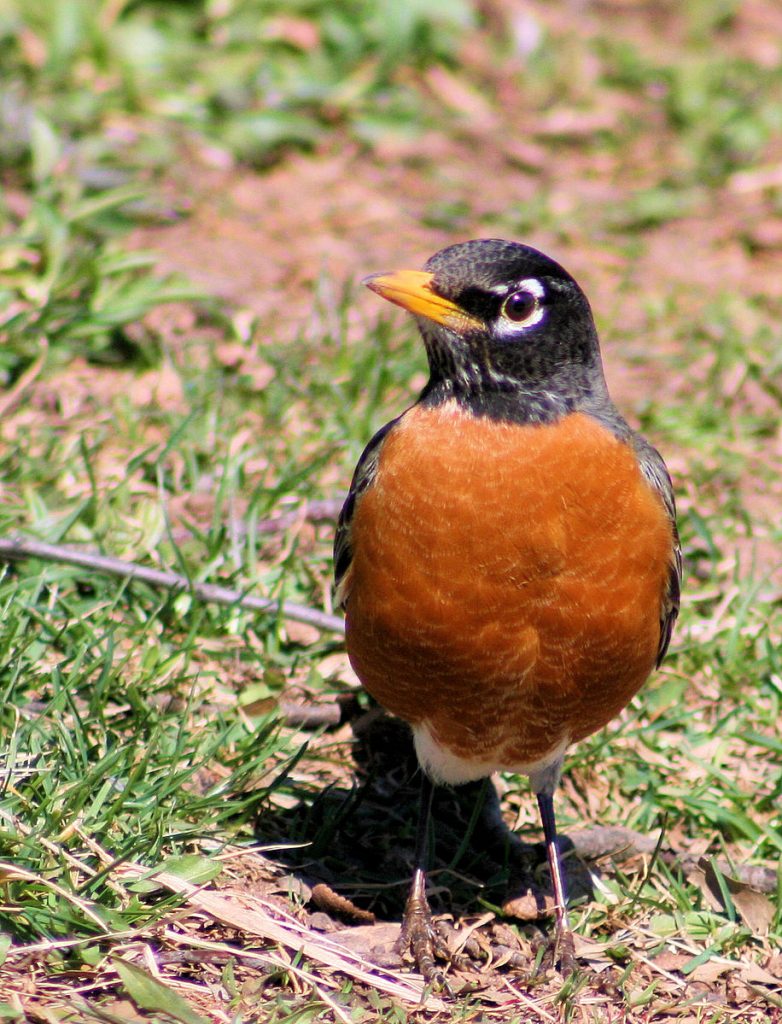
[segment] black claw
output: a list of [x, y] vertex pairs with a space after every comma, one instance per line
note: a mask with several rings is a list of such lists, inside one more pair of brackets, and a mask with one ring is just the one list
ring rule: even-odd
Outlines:
[[416, 966], [422, 975], [426, 983], [441, 989], [445, 984], [444, 974], [436, 965], [436, 958], [449, 959], [448, 951], [434, 927], [430, 908], [425, 894], [423, 880], [417, 873], [406, 904], [398, 947], [401, 954], [409, 951]]

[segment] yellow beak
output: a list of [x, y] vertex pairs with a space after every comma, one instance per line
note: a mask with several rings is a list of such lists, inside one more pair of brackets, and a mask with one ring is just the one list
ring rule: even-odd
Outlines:
[[465, 311], [454, 302], [435, 293], [432, 289], [433, 275], [428, 272], [403, 270], [371, 275], [362, 281], [367, 287], [389, 301], [418, 316], [422, 316], [446, 327], [457, 334], [463, 334], [470, 330], [480, 330], [484, 328], [480, 320]]

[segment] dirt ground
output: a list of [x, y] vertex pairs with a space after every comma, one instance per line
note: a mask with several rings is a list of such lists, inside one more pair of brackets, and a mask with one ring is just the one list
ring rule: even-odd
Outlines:
[[[439, 247], [471, 237], [511, 236], [548, 251], [574, 274], [590, 297], [603, 333], [607, 377], [613, 396], [632, 421], [651, 394], [659, 404], [696, 394], [711, 366], [708, 353], [691, 367], [673, 368], [683, 343], [650, 318], [649, 306], [669, 304], [680, 322], [692, 322], [727, 293], [744, 299], [763, 294], [767, 303], [782, 300], [782, 224], [775, 209], [774, 191], [782, 187], [782, 139], [771, 142], [757, 165], [737, 171], [718, 185], [696, 187], [684, 214], [639, 230], [635, 247], [613, 224], [631, 196], [658, 183], [680, 158], [653, 95], [634, 99], [597, 85], [598, 72], [582, 55], [574, 68], [575, 95], [542, 111], [526, 95], [512, 62], [498, 69], [487, 62], [487, 49], [475, 43], [464, 56], [483, 92], [441, 72], [425, 75], [424, 86], [448, 111], [447, 125], [414, 138], [388, 138], [372, 152], [339, 138], [313, 154], [288, 154], [272, 169], [260, 173], [231, 163], [224, 155], [194, 144], [190, 161], [172, 169], [165, 186], [173, 207], [188, 211], [173, 224], [137, 230], [133, 244], [160, 252], [162, 269], [180, 272], [236, 307], [250, 311], [277, 345], [293, 339], [317, 317], [315, 297], [377, 270], [418, 266]], [[556, 37], [570, 32], [575, 14], [582, 32], [611, 29], [664, 59], [681, 43], [684, 27], [675, 4], [610, 0], [600, 3], [525, 4], [518, 0], [493, 0], [486, 8], [500, 27], [530, 13]], [[745, 443], [745, 473], [734, 483], [754, 520], [754, 536], [734, 539], [769, 565], [780, 561], [772, 535], [782, 499], [782, 474], [769, 471], [782, 463], [782, 432]], [[744, 4], [732, 31], [716, 44], [761, 64], [775, 62], [782, 31], [782, 6], [759, 0]], [[684, 439], [665, 448], [682, 509], [719, 503], [718, 494], [696, 494], [687, 477], [691, 454]], [[736, 379], [744, 401], [761, 407], [771, 399], [749, 379]], [[376, 313], [376, 298], [357, 294], [354, 331]], [[549, 212], [539, 223], [525, 214], [514, 231], [512, 210], [530, 211], [541, 205]], [[590, 143], [606, 130], [622, 140], [613, 150]], [[644, 120], [644, 132], [625, 130], [628, 118]]]
[[[317, 315], [317, 295], [330, 294], [374, 271], [418, 266], [439, 247], [471, 237], [512, 237], [544, 249], [571, 270], [591, 299], [602, 334], [607, 378], [614, 399], [632, 423], [651, 395], [659, 404], [696, 393], [717, 358], [716, 351], [681, 369], [671, 368], [684, 343], [659, 322], [650, 329], [649, 306], [670, 306], [678, 323], [698, 325], [703, 312], [729, 295], [741, 302], [762, 294], [764, 303], [782, 300], [782, 225], [774, 198], [782, 183], [782, 137], [770, 142], [757, 165], [742, 167], [720, 184], [695, 186], [682, 215], [636, 230], [621, 230], [625, 207], [639, 191], [656, 185], [686, 161], [652, 91], [636, 96], [603, 85], [583, 46], [575, 46], [569, 96], [540, 110], [512, 59], [495, 67], [484, 39], [467, 42], [463, 59], [479, 89], [439, 69], [423, 74], [421, 85], [443, 108], [443, 127], [412, 138], [389, 136], [372, 152], [335, 136], [314, 154], [290, 154], [262, 174], [233, 164], [227, 154], [194, 144], [191, 158], [172, 169], [165, 186], [173, 209], [188, 211], [173, 224], [137, 230], [133, 243], [159, 252], [161, 268], [181, 272], [207, 290], [257, 317], [263, 331], [278, 344], [308, 330]], [[486, 5], [490, 33], [501, 34], [529, 20], [556, 41], [608, 31], [641, 47], [650, 60], [671, 61], [687, 30], [677, 4], [610, 0], [598, 3], [527, 4], [519, 0], [494, 0]], [[779, 562], [777, 547], [767, 536], [777, 521], [782, 493], [782, 474], [767, 471], [782, 464], [782, 437], [736, 443], [747, 469], [737, 486], [755, 522], [754, 537], [736, 539], [747, 548], [746, 561]], [[782, 7], [766, 0], [749, 0], [729, 30], [714, 40], [717, 48], [767, 67], [777, 61], [776, 39], [782, 38]], [[693, 493], [688, 480], [689, 453], [674, 440], [665, 449], [683, 510], [692, 502], [719, 502], [719, 497]], [[739, 375], [725, 385], [754, 408], [775, 408], [773, 399], [751, 379]], [[376, 298], [358, 293], [354, 317], [355, 330], [378, 309]], [[594, 141], [608, 131], [619, 141], [611, 149]]]
[[[728, 288], [747, 294], [782, 295], [782, 227], [768, 193], [782, 183], [782, 138], [767, 148], [762, 166], [739, 171], [718, 188], [701, 188], [691, 212], [645, 232], [632, 267], [624, 264], [615, 235], [606, 232], [607, 212], [637, 190], [658, 183], [679, 159], [653, 99], [638, 97], [635, 104], [596, 85], [597, 68], [578, 67], [580, 105], [554, 105], [544, 112], [527, 105], [512, 61], [497, 69], [486, 63], [490, 54], [477, 42], [464, 56], [476, 76], [488, 78], [492, 100], [439, 70], [425, 75], [423, 85], [457, 121], [413, 138], [388, 137], [371, 153], [338, 137], [313, 155], [290, 154], [270, 171], [259, 173], [233, 165], [227, 155], [196, 146], [190, 161], [172, 169], [168, 187], [173, 206], [189, 210], [175, 225], [138, 231], [137, 242], [160, 252], [163, 266], [183, 272], [208, 290], [275, 323], [290, 324], [291, 333], [311, 316], [313, 288], [324, 273], [335, 283], [396, 265], [416, 266], [442, 245], [485, 234], [506, 222], [514, 204], [529, 204], [544, 195], [557, 225], [533, 225], [518, 239], [550, 251], [582, 282], [598, 312], [632, 328], [637, 295], [629, 294], [617, 307], [616, 286], [629, 275], [641, 295], [663, 295], [670, 290], [697, 292], [702, 302]], [[490, 5], [505, 26], [525, 10], [554, 34], [563, 32], [577, 11], [579, 29], [587, 37], [610, 21], [613, 34], [641, 44], [648, 56], [669, 54], [684, 30], [675, 13], [677, 5], [616, 0], [600, 3], [525, 4], [519, 0], [494, 0]], [[737, 25], [719, 44], [760, 64], [777, 58], [771, 39], [782, 37], [782, 7], [758, 0], [744, 4]], [[590, 143], [600, 131], [614, 131], [622, 142], [613, 153]], [[447, 205], [459, 211], [447, 227], [433, 226], [432, 210]], [[621, 127], [636, 114], [647, 121], [640, 136]]]

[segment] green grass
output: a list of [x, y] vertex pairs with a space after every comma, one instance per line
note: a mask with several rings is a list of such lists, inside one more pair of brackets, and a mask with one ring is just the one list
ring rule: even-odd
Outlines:
[[[689, 4], [677, 50], [664, 60], [607, 31], [545, 30], [522, 75], [497, 34], [468, 3], [83, 3], [0, 2], [0, 54], [9, 84], [0, 102], [0, 375], [4, 443], [0, 453], [0, 529], [76, 544], [238, 588], [329, 610], [331, 526], [305, 524], [271, 536], [257, 525], [277, 510], [340, 494], [372, 430], [409, 404], [425, 362], [414, 331], [384, 310], [359, 323], [352, 281], [313, 297], [313, 324], [297, 338], [283, 337], [185, 281], [156, 270], [156, 256], [127, 246], [132, 228], [186, 216], [188, 197], [164, 198], [167, 169], [202, 148], [257, 170], [301, 152], [353, 145], [368, 153], [388, 138], [463, 130], [426, 89], [426, 73], [436, 64], [468, 82], [503, 112], [492, 74], [498, 67], [541, 119], [559, 104], [586, 114], [620, 96], [633, 112], [584, 137], [542, 137], [549, 161], [617, 161], [618, 196], [576, 197], [564, 213], [545, 174], [533, 194], [499, 211], [447, 193], [424, 212], [428, 227], [461, 235], [477, 224], [502, 235], [536, 230], [601, 246], [632, 268], [652, 233], [697, 211], [736, 173], [763, 161], [778, 126], [780, 71], [733, 54], [728, 43], [737, 5]], [[123, 863], [163, 869], [206, 885], [262, 886], [235, 851], [268, 844], [287, 871], [318, 879], [383, 916], [398, 919], [414, 837], [414, 798], [399, 732], [357, 743], [324, 729], [306, 733], [281, 726], [274, 705], [292, 695], [329, 703], [346, 690], [339, 637], [299, 630], [276, 616], [258, 616], [56, 564], [29, 561], [3, 566], [0, 587], [0, 1016], [25, 1020], [18, 996], [30, 980], [48, 985], [46, 998], [72, 1019], [94, 1019], [127, 996], [153, 1020], [188, 1019], [181, 1006], [111, 966], [111, 954], [132, 959], [179, 953], [166, 929], [215, 941], [223, 958], [210, 965], [159, 959], [163, 988], [221, 982], [228, 1018], [284, 1022], [335, 1018], [333, 1002], [360, 1021], [424, 1019], [389, 995], [326, 972], [306, 956], [285, 966], [247, 966], [240, 953], [273, 945], [195, 921], [155, 880], [129, 881]], [[627, 413], [685, 470], [676, 473], [688, 574], [681, 620], [667, 664], [619, 721], [572, 752], [557, 809], [566, 832], [596, 820], [651, 833], [661, 827], [674, 850], [698, 849], [714, 864], [724, 898], [709, 901], [699, 880], [664, 862], [604, 868], [593, 898], [573, 907], [578, 932], [607, 946], [616, 1012], [661, 1014], [685, 998], [640, 963], [664, 951], [679, 953], [681, 979], [720, 957], [758, 966], [782, 943], [779, 891], [765, 936], [753, 929], [719, 865], [778, 864], [782, 847], [780, 527], [763, 502], [776, 485], [781, 411], [778, 296], [720, 286], [702, 297], [684, 280], [674, 287], [627, 279], [616, 300], [636, 294], [641, 326], [606, 319], [602, 330], [613, 359], [662, 367], [670, 384], [638, 394]], [[486, 853], [470, 806], [446, 793], [439, 826], [438, 899], [459, 913], [502, 904], [511, 871], [508, 860]], [[578, 991], [595, 993], [586, 973], [559, 990], [538, 982], [527, 989], [550, 1012], [579, 1020]], [[504, 798], [527, 841], [540, 832], [526, 783], [510, 779]], [[452, 1020], [498, 1020], [478, 991], [452, 1002]], [[643, 156], [650, 117], [675, 154], [671, 162]], [[763, 1021], [775, 994], [757, 982], [748, 996]], [[471, 65], [463, 55], [478, 39], [485, 55]], [[526, 1011], [504, 1007], [502, 1019], [524, 1021]], [[270, 861], [254, 854], [264, 886]], [[92, 1007], [74, 1009], [77, 988]], [[526, 944], [536, 929], [516, 926]]]
[[[335, 126], [346, 126], [356, 139], [368, 144], [388, 130], [409, 130], [434, 109], [405, 78], [406, 70], [453, 63], [456, 44], [475, 23], [471, 5], [461, 0], [433, 3], [348, 0], [336, 6], [323, 0], [259, 3], [255, 0], [183, 3], [147, 2], [100, 5], [74, 0], [47, 0], [39, 4], [9, 0], [0, 10], [0, 52], [16, 86], [7, 94], [2, 114], [7, 124], [5, 159], [22, 161], [37, 133], [53, 122], [78, 137], [90, 170], [107, 164], [143, 162], [145, 169], [161, 168], [177, 157], [176, 141], [185, 142], [194, 133], [252, 163], [265, 166], [287, 148], [313, 149]], [[105, 138], [108, 121], [120, 111], [131, 119], [129, 137], [114, 145]], [[146, 125], [162, 122], [167, 131], [141, 137]]]

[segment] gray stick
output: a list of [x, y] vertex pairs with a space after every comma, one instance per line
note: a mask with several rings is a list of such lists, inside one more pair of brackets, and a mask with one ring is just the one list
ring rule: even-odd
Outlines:
[[94, 552], [18, 537], [0, 539], [0, 559], [13, 560], [32, 558], [72, 565], [122, 578], [139, 580], [152, 586], [173, 591], [189, 592], [206, 602], [229, 606], [237, 605], [247, 610], [270, 614], [279, 614], [288, 619], [312, 625], [321, 630], [336, 633], [344, 633], [344, 624], [341, 618], [298, 604], [253, 596], [222, 585], [196, 582], [178, 573], [155, 569]]

